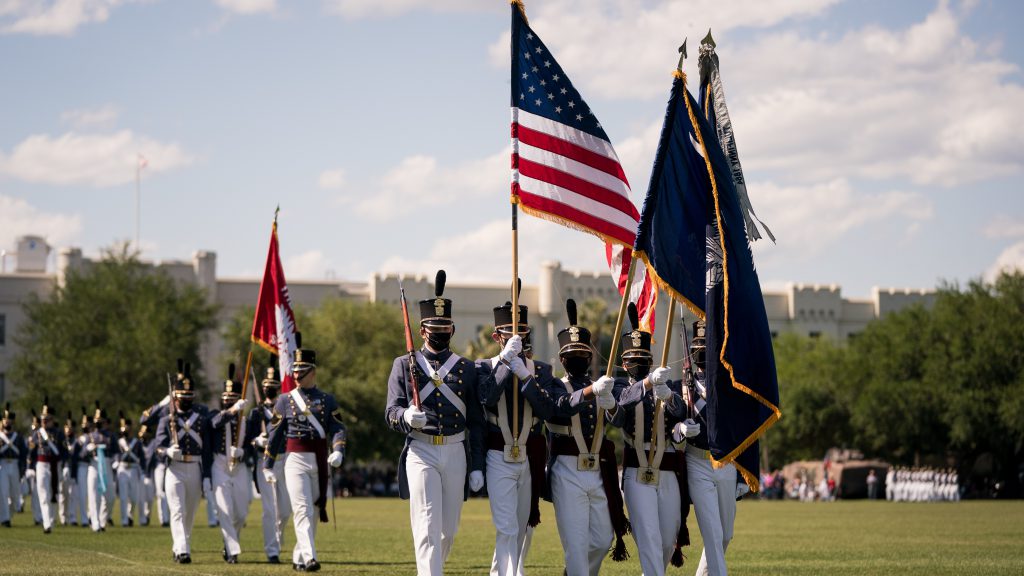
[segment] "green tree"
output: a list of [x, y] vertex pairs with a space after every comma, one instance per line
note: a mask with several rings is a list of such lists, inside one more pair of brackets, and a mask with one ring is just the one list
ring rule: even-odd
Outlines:
[[483, 326], [478, 332], [475, 338], [467, 343], [463, 351], [460, 355], [467, 359], [474, 360], [484, 358], [492, 358], [498, 354], [501, 350], [499, 344], [492, 339], [493, 328], [488, 326]]
[[[612, 310], [605, 300], [592, 297], [578, 303], [578, 324], [590, 330], [592, 338], [592, 343], [597, 353], [595, 354], [591, 363], [591, 377], [595, 379], [606, 372], [618, 310]], [[624, 318], [624, 326], [628, 326], [629, 320]], [[620, 365], [616, 357], [615, 367]], [[615, 354], [621, 354], [621, 347]]]
[[848, 445], [853, 437], [849, 422], [854, 394], [844, 380], [845, 350], [830, 339], [814, 339], [793, 334], [782, 334], [774, 343], [781, 405], [785, 414], [764, 436], [762, 443], [765, 465], [778, 466], [796, 460], [820, 459], [830, 447]]
[[101, 259], [82, 271], [70, 271], [63, 286], [58, 286], [45, 300], [31, 295], [23, 307], [26, 318], [15, 337], [20, 349], [13, 362], [10, 378], [18, 387], [22, 403], [38, 407], [47, 393], [58, 414], [70, 409], [77, 415], [81, 404], [91, 408], [97, 399], [113, 419], [120, 409], [132, 416], [167, 391], [166, 373], [175, 371], [175, 358], [183, 357], [192, 363], [197, 374], [201, 371], [198, 353], [203, 332], [213, 326], [215, 310], [200, 288], [175, 281], [162, 271], [142, 263], [126, 246], [106, 250]]

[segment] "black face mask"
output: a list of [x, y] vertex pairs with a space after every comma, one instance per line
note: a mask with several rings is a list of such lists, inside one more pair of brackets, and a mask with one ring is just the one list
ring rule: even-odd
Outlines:
[[629, 364], [625, 367], [626, 371], [633, 380], [638, 381], [646, 377], [649, 373], [651, 368], [651, 364], [646, 362], [642, 363]]
[[279, 392], [279, 388], [275, 386], [273, 387], [264, 387], [264, 395], [266, 399], [273, 399], [277, 397]]
[[431, 349], [438, 351], [443, 351], [449, 347], [452, 336], [451, 332], [431, 332], [427, 334], [427, 342]]
[[590, 366], [590, 358], [575, 356], [563, 358], [562, 357], [561, 362], [567, 373], [572, 377], [581, 377], [586, 376]]
[[193, 399], [178, 399], [178, 409], [183, 412], [187, 412], [191, 410], [193, 405]]

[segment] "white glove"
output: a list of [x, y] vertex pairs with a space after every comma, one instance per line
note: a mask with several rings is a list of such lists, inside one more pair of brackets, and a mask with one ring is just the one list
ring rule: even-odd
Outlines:
[[614, 397], [610, 392], [606, 394], [601, 394], [597, 396], [597, 401], [596, 401], [598, 408], [605, 410], [613, 410], [617, 404]]
[[517, 356], [516, 355], [510, 363], [511, 368], [515, 375], [522, 381], [529, 379], [532, 375], [529, 371], [525, 363], [522, 359]]
[[34, 480], [36, 474], [34, 469], [30, 468], [28, 468], [25, 475], [26, 479], [31, 480], [29, 481]]
[[668, 382], [670, 374], [670, 369], [666, 367], [660, 367], [655, 369], [649, 374], [647, 378], [652, 388], [664, 384]]
[[700, 425], [691, 418], [676, 424], [673, 429], [673, 438], [680, 437], [676, 442], [680, 442], [685, 438], [691, 438], [697, 436], [700, 432]]
[[327, 461], [329, 466], [333, 468], [337, 468], [341, 466], [345, 457], [341, 451], [333, 451], [328, 457]]
[[262, 468], [262, 472], [264, 480], [268, 483], [276, 483], [276, 477], [273, 469], [267, 468]]
[[404, 420], [412, 429], [421, 429], [427, 424], [427, 416], [421, 409], [415, 406], [411, 406], [406, 409], [403, 415]]
[[254, 441], [255, 446], [259, 448], [265, 448], [267, 444], [268, 440], [267, 435], [264, 433], [256, 437]]
[[593, 393], [598, 396], [609, 394], [612, 390], [614, 383], [614, 379], [609, 376], [605, 375], [599, 378], [592, 386]]
[[478, 492], [483, 488], [484, 484], [484, 478], [483, 471], [475, 470], [470, 473], [469, 481], [470, 491], [473, 492]]
[[498, 358], [507, 363], [511, 363], [513, 359], [518, 357], [522, 350], [522, 337], [519, 335], [515, 335], [510, 338], [500, 353]]
[[736, 499], [738, 500], [750, 492], [749, 486], [745, 482], [741, 482], [736, 484]]
[[240, 399], [228, 410], [233, 413], [236, 414], [243, 410], [247, 407], [250, 402], [250, 399]]
[[65, 467], [62, 471], [62, 476], [64, 481], [67, 482], [71, 480], [69, 468]]
[[236, 460], [242, 458], [244, 455], [244, 450], [240, 449], [235, 446], [228, 446], [228, 453], [229, 457]]
[[172, 445], [166, 449], [165, 453], [167, 457], [172, 460], [179, 460], [182, 454], [181, 449], [177, 446]]
[[97, 447], [95, 443], [91, 442], [89, 442], [86, 446], [86, 450], [90, 452], [95, 452]]
[[667, 384], [658, 384], [653, 387], [654, 394], [657, 399], [663, 401], [663, 402], [667, 401], [671, 398], [673, 393]]
[[202, 486], [203, 494], [207, 495], [211, 494], [212, 489], [211, 478], [203, 478]]

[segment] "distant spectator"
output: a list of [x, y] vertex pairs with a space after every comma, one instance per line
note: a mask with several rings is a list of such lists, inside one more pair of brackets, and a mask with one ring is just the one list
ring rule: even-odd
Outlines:
[[866, 482], [867, 482], [868, 497], [871, 501], [877, 499], [878, 493], [878, 479], [874, 469], [871, 469], [868, 474]]

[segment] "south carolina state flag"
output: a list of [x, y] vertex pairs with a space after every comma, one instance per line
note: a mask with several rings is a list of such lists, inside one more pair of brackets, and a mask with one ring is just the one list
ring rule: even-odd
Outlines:
[[279, 357], [279, 369], [282, 379], [282, 392], [286, 393], [293, 389], [295, 384], [292, 374], [292, 366], [296, 344], [296, 332], [295, 319], [279, 253], [277, 230], [277, 218], [276, 211], [266, 263], [264, 276], [261, 283], [255, 314], [251, 337], [252, 341]]

